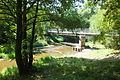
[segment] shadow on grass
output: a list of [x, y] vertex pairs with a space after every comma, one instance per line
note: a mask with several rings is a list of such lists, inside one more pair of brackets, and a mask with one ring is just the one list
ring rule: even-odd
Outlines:
[[113, 52], [113, 53], [106, 55], [108, 56], [112, 55], [111, 58], [120, 58], [120, 52]]
[[115, 52], [113, 53], [110, 54], [119, 55], [120, 53], [120, 52]]
[[48, 52], [47, 50], [42, 51], [44, 50], [37, 50], [39, 51], [34, 51], [33, 54], [35, 55], [36, 54], [40, 54]]
[[[12, 76], [9, 75], [9, 77], [8, 79], [5, 75], [3, 77], [1, 74], [1, 78], [0, 80], [118, 80], [120, 79], [120, 61], [119, 59], [109, 60], [95, 60], [80, 58], [72, 58], [74, 57], [66, 58], [58, 58], [46, 57], [48, 58], [41, 59], [36, 63], [34, 65], [34, 69], [31, 75], [30, 75], [26, 77], [20, 77], [16, 76], [16, 77], [12, 75]], [[13, 76], [13, 79], [12, 78]], [[11, 77], [11, 79], [10, 78]]]
[[89, 46], [85, 46], [86, 49], [97, 50], [102, 49], [100, 48], [92, 47], [92, 48]]

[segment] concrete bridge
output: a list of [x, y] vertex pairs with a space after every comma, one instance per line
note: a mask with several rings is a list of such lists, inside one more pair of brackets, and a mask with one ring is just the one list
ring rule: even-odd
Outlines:
[[64, 35], [75, 36], [93, 36], [100, 35], [100, 33], [86, 33], [74, 32], [66, 32], [68, 31], [63, 32], [65, 31], [61, 32], [53, 31], [48, 31], [49, 33], [54, 34]]
[[92, 30], [88, 28], [84, 28], [84, 29], [79, 28], [74, 30], [68, 30], [70, 31], [66, 30], [64, 30], [58, 29], [60, 30], [55, 29], [51, 29], [47, 32], [54, 34], [64, 35], [75, 36], [92, 36], [99, 35], [100, 34], [98, 30], [96, 29], [93, 30], [92, 28]]
[[[98, 32], [90, 32], [89, 30], [85, 32], [76, 32], [72, 31], [74, 32], [67, 31], [63, 31], [59, 30], [61, 31], [53, 30], [49, 30], [51, 31], [47, 31], [51, 34], [55, 34], [64, 35], [75, 36], [79, 36], [79, 44], [77, 46], [73, 47], [73, 50], [78, 51], [82, 51], [84, 49], [85, 43], [85, 37], [88, 36], [95, 36], [100, 35], [100, 34], [99, 30]], [[119, 37], [120, 35], [120, 34], [111, 34], [113, 35], [109, 34], [104, 34], [109, 37], [114, 36], [115, 36]]]
[[[51, 34], [56, 34], [63, 35], [76, 36], [80, 36], [78, 37], [85, 36], [83, 37], [88, 36], [95, 36], [100, 35], [100, 32], [96, 30], [95, 31], [85, 30], [81, 31], [83, 30], [73, 31], [64, 31], [60, 30], [58, 31], [54, 29], [47, 31]], [[119, 37], [120, 35], [120, 34], [105, 34], [105, 36], [109, 37], [114, 36]]]
[[54, 30], [50, 31], [47, 31], [51, 34], [55, 34], [64, 35], [75, 36], [79, 36], [79, 41], [78, 45], [74, 46], [73, 49], [75, 51], [79, 51], [79, 52], [83, 50], [85, 45], [85, 36], [92, 36], [99, 35], [99, 33], [83, 33], [77, 32], [63, 31], [59, 31]]

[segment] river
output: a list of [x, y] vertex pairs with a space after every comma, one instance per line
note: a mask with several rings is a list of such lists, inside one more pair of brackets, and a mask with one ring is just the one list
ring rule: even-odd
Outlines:
[[[71, 45], [70, 47], [71, 43], [69, 46], [66, 42], [66, 44], [62, 45], [64, 44], [60, 45], [55, 45], [57, 46], [53, 45], [45, 47], [39, 47], [35, 48], [35, 52], [36, 52], [38, 53], [34, 54], [34, 61], [36, 61], [38, 59], [50, 56], [55, 57], [59, 57], [71, 55], [77, 53], [73, 51]], [[15, 60], [7, 60], [1, 59], [0, 62], [0, 72], [5, 68], [9, 67], [16, 66], [16, 64]]]

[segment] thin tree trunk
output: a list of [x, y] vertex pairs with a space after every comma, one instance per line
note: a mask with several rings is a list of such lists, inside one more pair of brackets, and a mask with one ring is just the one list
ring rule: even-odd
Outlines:
[[37, 1], [36, 11], [35, 18], [33, 24], [32, 32], [32, 36], [30, 44], [30, 48], [29, 59], [29, 67], [32, 67], [33, 57], [33, 45], [35, 32], [36, 18], [37, 20], [38, 7], [39, 2]]
[[27, 23], [26, 10], [27, 1], [25, 0], [23, 2], [24, 5], [23, 10], [24, 8], [23, 15], [23, 56], [24, 64], [26, 68], [27, 71], [28, 69], [28, 59], [27, 46], [27, 24], [26, 26]]

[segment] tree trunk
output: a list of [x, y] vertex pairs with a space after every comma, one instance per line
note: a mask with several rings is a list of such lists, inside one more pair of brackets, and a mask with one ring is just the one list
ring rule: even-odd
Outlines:
[[17, 0], [17, 9], [16, 7], [17, 14], [16, 12], [17, 18], [17, 30], [16, 43], [15, 55], [16, 61], [20, 75], [24, 75], [26, 72], [23, 61], [21, 51], [22, 47], [21, 49], [22, 41], [22, 0]]
[[29, 59], [29, 67], [32, 67], [33, 57], [33, 44], [34, 40], [35, 30], [36, 21], [38, 10], [38, 6], [39, 2], [37, 1], [36, 11], [35, 18], [33, 23], [32, 32], [32, 36], [30, 44], [30, 48]]
[[28, 69], [28, 59], [27, 46], [27, 24], [26, 26], [27, 22], [26, 9], [27, 1], [25, 0], [23, 2], [24, 5], [23, 10], [24, 8], [23, 15], [23, 56], [24, 64], [26, 68], [27, 71]]

